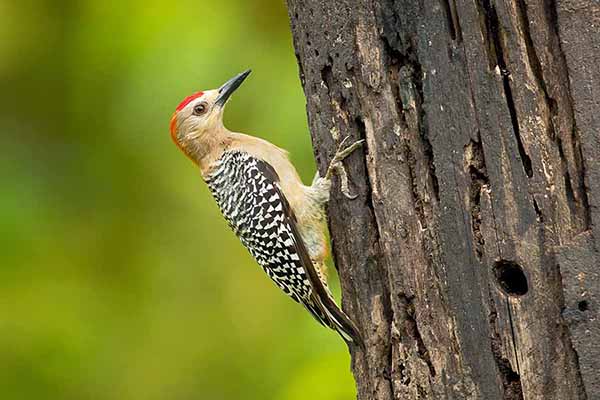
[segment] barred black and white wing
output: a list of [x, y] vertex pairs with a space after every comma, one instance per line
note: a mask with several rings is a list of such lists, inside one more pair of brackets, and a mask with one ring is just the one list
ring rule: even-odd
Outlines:
[[275, 284], [294, 300], [304, 305], [317, 321], [339, 332], [346, 341], [360, 342], [360, 337], [353, 323], [337, 306], [320, 279], [298, 230], [296, 218], [279, 185], [279, 177], [273, 168], [267, 163], [241, 151], [230, 151], [223, 154], [206, 180], [211, 191], [229, 225]]

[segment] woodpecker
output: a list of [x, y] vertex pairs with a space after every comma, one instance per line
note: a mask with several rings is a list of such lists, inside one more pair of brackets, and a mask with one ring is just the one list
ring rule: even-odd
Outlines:
[[200, 170], [201, 174], [229, 225], [265, 272], [283, 292], [305, 307], [318, 322], [338, 332], [346, 342], [363, 345], [360, 333], [353, 322], [336, 304], [328, 288], [325, 271], [325, 260], [328, 250], [325, 234], [325, 206], [329, 199], [332, 173], [339, 173], [342, 193], [352, 199], [356, 197], [348, 191], [348, 178], [342, 163], [345, 158], [362, 145], [362, 140], [345, 147], [347, 139], [343, 140], [323, 177], [316, 174], [311, 186], [304, 186], [286, 151], [260, 138], [230, 131], [223, 126], [224, 106], [232, 94], [250, 74], [248, 70], [230, 79], [218, 89], [197, 92], [185, 98], [177, 107], [170, 124], [171, 137], [177, 146]]

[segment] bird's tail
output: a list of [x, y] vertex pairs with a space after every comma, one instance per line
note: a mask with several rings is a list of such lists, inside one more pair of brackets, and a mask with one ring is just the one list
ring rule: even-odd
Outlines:
[[324, 307], [328, 317], [328, 326], [338, 332], [343, 339], [347, 342], [355, 344], [364, 349], [364, 343], [360, 333], [351, 319], [331, 300], [331, 304]]
[[324, 296], [313, 293], [311, 304], [305, 304], [308, 309], [318, 322], [334, 330], [348, 343], [352, 343], [364, 349], [364, 342], [361, 335], [356, 326], [353, 322], [337, 305], [329, 293], [329, 291], [324, 287], [325, 291], [328, 293]]

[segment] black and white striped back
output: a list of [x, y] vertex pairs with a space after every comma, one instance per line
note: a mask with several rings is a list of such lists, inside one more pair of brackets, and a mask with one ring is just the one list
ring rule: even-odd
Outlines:
[[278, 186], [278, 176], [269, 164], [250, 155], [239, 151], [230, 151], [224, 153], [214, 166], [206, 181], [228, 224], [268, 275], [284, 292], [298, 302], [304, 303], [310, 300], [311, 284], [301, 261], [296, 241], [301, 239], [294, 236], [291, 224], [295, 223], [289, 209], [287, 202]]

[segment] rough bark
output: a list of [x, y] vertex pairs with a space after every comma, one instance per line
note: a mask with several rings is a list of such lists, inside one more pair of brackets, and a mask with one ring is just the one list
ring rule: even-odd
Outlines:
[[366, 138], [365, 150], [352, 155], [346, 163], [359, 198], [351, 202], [336, 191], [328, 208], [334, 258], [340, 273], [344, 308], [358, 324], [366, 339], [366, 352], [352, 347], [352, 366], [360, 399], [600, 399], [600, 4], [596, 1], [556, 0], [287, 0], [316, 157], [322, 173], [342, 137]]

